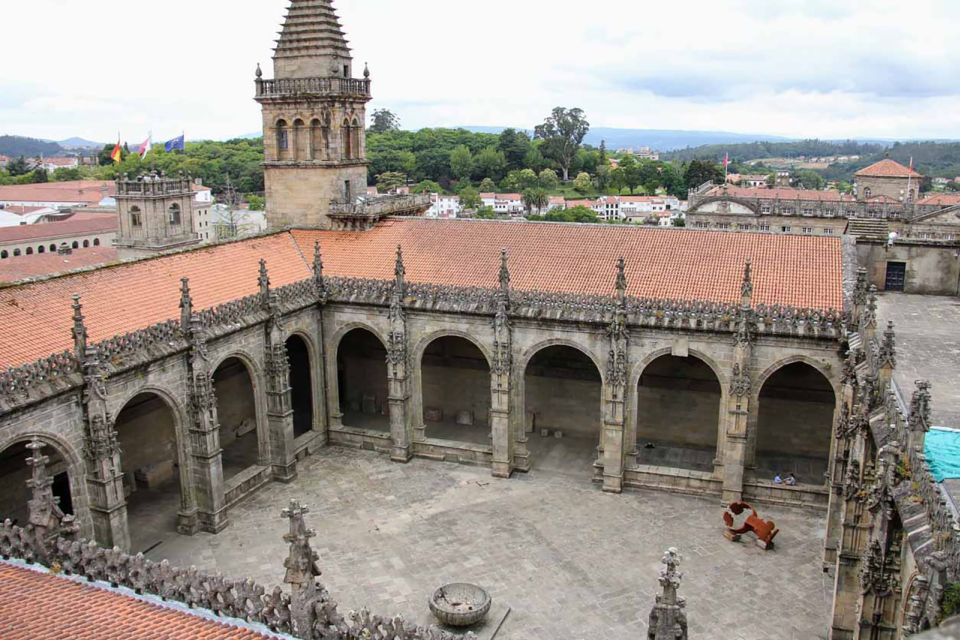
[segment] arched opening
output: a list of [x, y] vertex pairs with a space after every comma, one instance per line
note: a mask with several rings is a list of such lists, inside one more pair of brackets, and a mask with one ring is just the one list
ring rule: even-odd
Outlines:
[[177, 439], [177, 419], [174, 409], [159, 395], [150, 392], [138, 394], [128, 402], [117, 416], [116, 427], [127, 506], [132, 551], [139, 552], [158, 542], [158, 532], [172, 533], [176, 531], [177, 513], [181, 505], [180, 479], [181, 469], [180, 451]]
[[311, 122], [310, 127], [310, 159], [315, 160], [324, 158], [324, 135], [321, 121], [315, 117]]
[[421, 361], [421, 376], [423, 421], [426, 438], [490, 445], [491, 422], [490, 418], [491, 396], [489, 363], [483, 353], [473, 342], [458, 336], [445, 336], [432, 341], [424, 351]]
[[338, 390], [341, 421], [344, 426], [367, 429], [383, 432], [390, 432], [386, 350], [385, 346], [377, 336], [365, 329], [357, 328], [346, 334], [341, 340], [337, 352]]
[[289, 133], [286, 121], [282, 119], [277, 121], [276, 128], [276, 148], [277, 158], [281, 160], [287, 159], [289, 156]]
[[835, 393], [830, 383], [817, 369], [803, 362], [796, 362], [780, 368], [764, 382], [759, 394], [756, 440], [756, 461], [758, 478], [768, 480], [778, 475], [783, 479], [792, 473], [799, 484], [822, 486], [826, 481], [833, 430], [833, 420], [836, 403]]
[[[27, 447], [28, 441], [23, 441], [12, 444], [0, 453], [0, 521], [9, 519], [19, 526], [25, 526], [28, 522], [28, 502], [31, 498], [32, 493], [27, 483], [32, 474], [31, 469], [26, 460], [33, 454]], [[52, 491], [55, 497], [59, 499], [59, 505], [64, 514], [74, 514], [74, 509], [68, 467], [65, 457], [55, 447], [47, 445], [41, 451], [49, 460], [46, 465], [48, 475], [53, 479]]]
[[289, 366], [289, 382], [291, 389], [294, 429], [295, 438], [313, 431], [314, 425], [313, 391], [311, 361], [307, 343], [302, 337], [294, 335], [287, 339], [286, 344]]
[[538, 351], [528, 363], [524, 375], [524, 429], [529, 435], [529, 447], [533, 467], [552, 468], [562, 471], [587, 471], [597, 459], [601, 434], [602, 412], [601, 402], [602, 380], [600, 372], [591, 358], [578, 349], [563, 345], [554, 345]]
[[248, 367], [241, 358], [231, 357], [219, 365], [213, 376], [213, 383], [217, 406], [217, 415], [220, 428], [220, 440], [224, 480], [228, 480], [239, 473], [257, 464], [259, 457], [258, 422], [255, 390]]
[[89, 248], [90, 244], [89, 240], [84, 240], [82, 244], [83, 248]]
[[79, 249], [79, 242], [77, 241], [73, 241], [71, 246], [73, 250], [74, 249]]
[[664, 355], [652, 361], [641, 374], [637, 389], [637, 460], [638, 464], [673, 467], [707, 472], [712, 471], [716, 454], [722, 392], [719, 380], [710, 366], [695, 356], [683, 357]]
[[14, 257], [17, 257], [21, 256], [21, 251], [18, 247], [17, 249], [14, 249], [13, 254]]
[[48, 248], [51, 253], [56, 253], [57, 251], [57, 246], [54, 242], [53, 244], [50, 244]]
[[27, 255], [33, 255], [34, 251], [32, 247], [27, 247], [25, 253]]
[[293, 159], [298, 160], [306, 158], [307, 154], [305, 149], [306, 141], [304, 134], [304, 121], [298, 118], [293, 122]]
[[143, 224], [142, 213], [139, 207], [135, 206], [132, 206], [129, 211], [130, 219], [130, 223], [132, 227], [142, 227]]
[[345, 120], [342, 122], [341, 133], [342, 155], [343, 159], [351, 159], [353, 155], [351, 128], [349, 121]]
[[47, 251], [46, 250], [45, 246], [41, 245], [39, 245], [37, 250], [39, 254], [43, 254]]
[[3, 250], [1, 251], [0, 252], [0, 259], [7, 259], [9, 256], [9, 254], [7, 250]]
[[356, 159], [361, 158], [361, 133], [362, 129], [359, 121], [355, 117], [351, 124], [350, 131], [351, 144], [350, 142], [351, 153], [350, 157]]
[[171, 226], [179, 226], [181, 223], [181, 209], [178, 203], [172, 203], [168, 209], [168, 224]]
[[101, 242], [99, 238], [95, 238], [93, 241], [93, 246], [100, 246]]

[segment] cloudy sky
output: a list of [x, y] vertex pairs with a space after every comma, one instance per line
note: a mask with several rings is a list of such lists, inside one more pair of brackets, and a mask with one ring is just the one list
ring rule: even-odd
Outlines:
[[[479, 125], [532, 127], [557, 105], [582, 107], [595, 126], [660, 129], [713, 130], [805, 137], [960, 138], [960, 15], [953, 0], [643, 0], [484, 0], [336, 0], [357, 63], [369, 62], [374, 82], [374, 107], [387, 107], [399, 114], [405, 127]], [[3, 63], [0, 72], [0, 132], [56, 139], [76, 135], [97, 140], [142, 139], [150, 129], [158, 140], [186, 131], [188, 137], [226, 138], [260, 130], [259, 109], [252, 99], [254, 67], [259, 60], [269, 76], [271, 49], [287, 0], [166, 0], [162, 3], [139, 0], [31, 0], [3, 6]]]

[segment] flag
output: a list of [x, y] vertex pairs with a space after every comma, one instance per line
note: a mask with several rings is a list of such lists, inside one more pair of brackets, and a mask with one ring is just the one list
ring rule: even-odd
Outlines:
[[146, 140], [140, 145], [139, 150], [139, 155], [142, 161], [152, 148], [152, 134], [150, 134]]
[[119, 139], [109, 157], [114, 161], [115, 164], [119, 164], [122, 160], [122, 148]]
[[725, 169], [728, 168], [729, 164], [729, 155], [728, 151], [725, 155], [723, 162], [723, 166]]
[[176, 138], [170, 140], [165, 143], [165, 152], [171, 152], [177, 150], [183, 151], [185, 148], [185, 137], [182, 133], [182, 135]]

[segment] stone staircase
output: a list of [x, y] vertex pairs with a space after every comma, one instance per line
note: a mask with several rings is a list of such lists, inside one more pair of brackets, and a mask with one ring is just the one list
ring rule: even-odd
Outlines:
[[871, 218], [851, 218], [848, 223], [847, 234], [863, 238], [879, 240], [887, 240], [889, 236], [889, 226], [887, 221], [883, 219]]

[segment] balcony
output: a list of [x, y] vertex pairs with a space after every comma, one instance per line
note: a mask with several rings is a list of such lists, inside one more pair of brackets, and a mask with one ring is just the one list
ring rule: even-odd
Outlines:
[[321, 78], [304, 78], [265, 80], [259, 78], [255, 81], [256, 87], [256, 99], [320, 96], [325, 97], [353, 97], [369, 99], [371, 95], [369, 79], [358, 79], [331, 77]]

